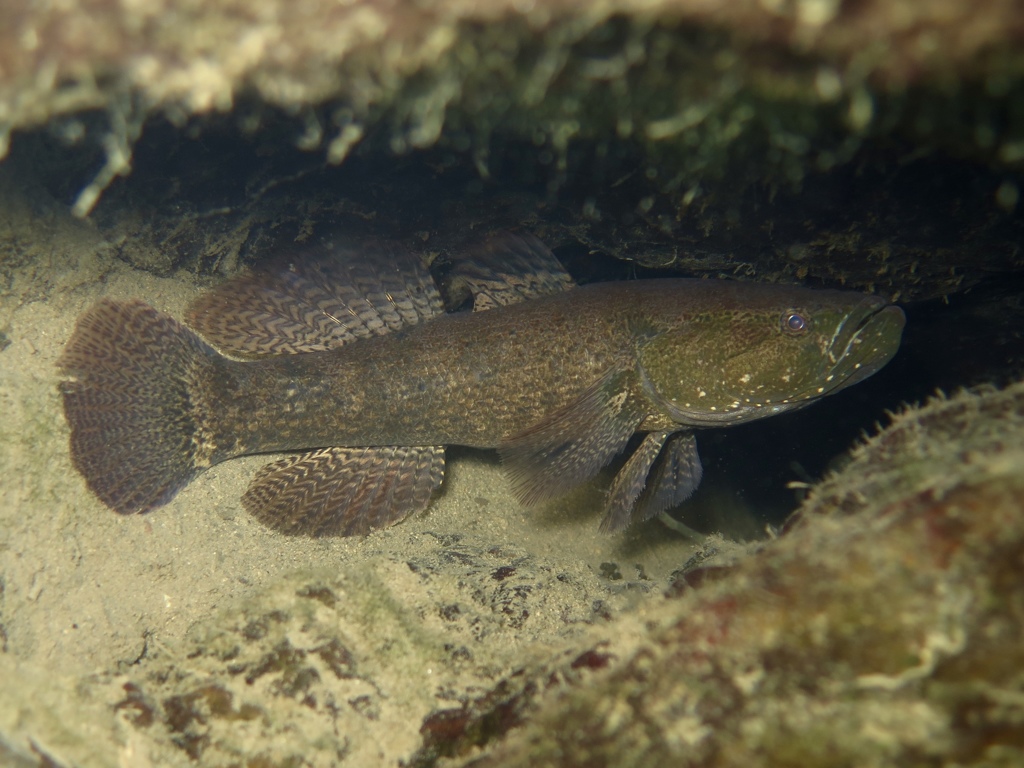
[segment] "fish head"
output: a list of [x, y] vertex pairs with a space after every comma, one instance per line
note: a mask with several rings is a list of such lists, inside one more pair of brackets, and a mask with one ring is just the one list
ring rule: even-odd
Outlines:
[[878, 297], [853, 292], [748, 284], [728, 287], [718, 302], [705, 298], [697, 308], [680, 312], [677, 322], [650, 337], [639, 349], [639, 374], [646, 393], [678, 423], [697, 427], [740, 423], [799, 408], [865, 379], [883, 367], [898, 351], [905, 320], [902, 310]]

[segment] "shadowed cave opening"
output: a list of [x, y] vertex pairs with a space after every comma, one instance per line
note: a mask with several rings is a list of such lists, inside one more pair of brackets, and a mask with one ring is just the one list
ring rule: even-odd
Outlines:
[[[695, 496], [672, 514], [696, 530], [752, 539], [781, 524], [799, 503], [801, 490], [788, 485], [817, 480], [861, 435], [902, 405], [965, 386], [1012, 381], [1024, 368], [1024, 280], [1017, 250], [1022, 228], [1017, 206], [1000, 203], [1000, 189], [1021, 187], [1019, 178], [939, 154], [907, 162], [905, 146], [865, 145], [856, 161], [826, 173], [809, 174], [800, 186], [769, 179], [732, 188], [724, 182], [708, 190], [697, 205], [679, 209], [677, 194], [662, 183], [668, 172], [626, 141], [599, 148], [582, 142], [571, 147], [557, 174], [558, 158], [512, 139], [493, 146], [485, 169], [467, 152], [441, 148], [396, 154], [372, 137], [341, 166], [326, 165], [321, 154], [297, 149], [294, 125], [283, 119], [251, 134], [239, 129], [237, 116], [196, 120], [181, 128], [157, 118], [146, 125], [133, 151], [133, 172], [109, 185], [90, 217], [132, 265], [162, 274], [226, 275], [277, 253], [298, 238], [329, 228], [404, 239], [414, 246], [439, 255], [455, 252], [477, 233], [502, 227], [529, 230], [548, 243], [579, 282], [665, 276], [722, 277], [872, 291], [899, 302], [908, 316], [903, 345], [895, 360], [871, 379], [800, 411], [740, 426], [697, 433], [705, 477]], [[33, 179], [60, 204], [69, 206], [102, 161], [100, 118], [87, 115], [15, 137], [8, 162], [32, 169]]]

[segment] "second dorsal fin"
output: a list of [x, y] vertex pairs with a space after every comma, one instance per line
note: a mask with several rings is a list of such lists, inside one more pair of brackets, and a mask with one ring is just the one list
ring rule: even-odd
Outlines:
[[197, 299], [188, 309], [187, 322], [209, 341], [228, 354], [252, 357], [319, 351], [335, 348], [355, 339], [388, 333], [443, 313], [444, 308], [435, 283], [420, 258], [398, 243], [376, 240], [331, 243], [315, 246], [295, 257], [278, 259], [269, 266], [229, 280]]
[[532, 235], [498, 231], [477, 243], [464, 255], [457, 258], [446, 284], [450, 306], [460, 305], [469, 293], [473, 298], [473, 311], [480, 311], [567, 291], [576, 286], [572, 278], [550, 250], [538, 239]]

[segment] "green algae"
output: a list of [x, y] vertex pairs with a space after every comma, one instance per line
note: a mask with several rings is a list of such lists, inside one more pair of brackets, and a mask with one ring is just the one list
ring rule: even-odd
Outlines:
[[[460, 234], [488, 227], [527, 226], [553, 244], [568, 242], [649, 267], [777, 281], [824, 281], [906, 300], [942, 297], [969, 290], [991, 274], [1021, 270], [1019, 198], [1024, 122], [1020, 57], [1007, 37], [1017, 12], [996, 3], [967, 12], [957, 3], [943, 15], [917, 2], [854, 5], [817, 2], [728, 4], [715, 12], [689, 0], [637, 7], [629, 1], [593, 9], [565, 1], [547, 7], [466, 3], [410, 8], [356, 2], [334, 13], [263, 0], [255, 17], [235, 0], [201, 4], [168, 18], [162, 0], [137, 3], [130, 11], [103, 0], [79, 8], [27, 10], [10, 29], [8, 76], [0, 78], [0, 121], [14, 131], [1, 173], [13, 164], [36, 170], [19, 178], [49, 190], [53, 204], [90, 217], [119, 259], [162, 276], [183, 268], [202, 274], [229, 273], [334, 221], [354, 230], [374, 221], [440, 253], [461, 247]], [[38, 49], [50, 51], [46, 64], [65, 77], [32, 78]], [[8, 263], [31, 251], [31, 239], [21, 238], [5, 249]], [[95, 39], [76, 30], [93, 31], [99, 17], [107, 24]], [[916, 34], [903, 39], [910, 18]]]

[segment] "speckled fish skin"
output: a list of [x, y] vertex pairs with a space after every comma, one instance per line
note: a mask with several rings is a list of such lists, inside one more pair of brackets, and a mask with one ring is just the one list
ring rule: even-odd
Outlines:
[[[243, 362], [223, 358], [206, 383], [212, 463], [244, 454], [302, 449], [322, 445], [461, 445], [491, 449], [535, 424], [540, 417], [569, 405], [608, 370], [623, 369], [632, 395], [644, 404], [641, 431], [673, 427], [736, 424], [779, 413], [841, 389], [851, 381], [844, 376], [828, 380], [834, 368], [827, 353], [844, 348], [857, 324], [870, 318], [873, 327], [857, 336], [858, 348], [838, 361], [869, 374], [881, 367], [895, 351], [903, 313], [877, 298], [853, 293], [704, 280], [666, 279], [589, 285], [561, 294], [481, 312], [446, 315], [398, 333], [372, 338], [330, 351]], [[785, 315], [798, 311], [814, 326], [800, 335], [783, 331]]]
[[425, 507], [443, 479], [444, 445], [498, 448], [518, 498], [529, 504], [553, 498], [596, 475], [639, 431], [645, 438], [612, 483], [601, 529], [614, 532], [684, 501], [700, 483], [701, 468], [693, 432], [701, 428], [733, 425], [799, 408], [867, 377], [884, 365], [898, 350], [904, 319], [901, 309], [858, 293], [711, 280], [667, 279], [575, 286], [547, 248], [534, 238], [506, 234], [488, 241], [455, 282], [468, 287], [478, 311], [444, 314], [439, 292], [419, 259], [394, 245], [377, 245], [349, 264], [335, 251], [320, 261], [285, 263], [263, 274], [231, 280], [198, 300], [189, 311], [190, 323], [225, 352], [259, 359], [237, 360], [222, 355], [187, 328], [142, 302], [102, 300], [82, 316], [59, 364], [69, 377], [62, 385], [73, 462], [97, 496], [118, 513], [144, 512], [166, 503], [200, 471], [218, 462], [246, 454], [305, 450], [260, 469], [242, 501], [257, 518], [282, 532], [312, 535], [359, 535], [391, 524]]

